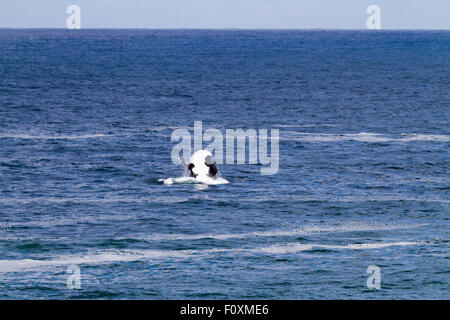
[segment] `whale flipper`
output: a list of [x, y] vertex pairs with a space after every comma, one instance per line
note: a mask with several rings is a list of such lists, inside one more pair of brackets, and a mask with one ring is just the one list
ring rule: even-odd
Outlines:
[[198, 175], [193, 172], [193, 168], [196, 166], [192, 163], [189, 163], [187, 160], [180, 156], [180, 158], [184, 164], [189, 173], [189, 176], [192, 177], [196, 178]]
[[210, 177], [214, 177], [216, 176], [218, 172], [215, 161], [214, 160], [211, 155], [207, 155], [205, 159], [205, 165], [209, 167], [209, 171], [208, 174]]
[[183, 162], [187, 169], [189, 163], [184, 157], [180, 156], [181, 161]]

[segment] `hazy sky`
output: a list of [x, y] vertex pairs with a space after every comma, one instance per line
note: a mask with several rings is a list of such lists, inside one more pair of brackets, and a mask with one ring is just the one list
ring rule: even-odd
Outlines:
[[381, 8], [381, 25], [383, 29], [450, 29], [450, 0], [282, 0], [75, 0], [71, 1], [61, 0], [0, 0], [0, 28], [65, 28], [68, 15], [65, 11], [70, 4], [78, 5], [81, 9], [81, 28], [299, 28], [366, 29], [366, 8], [373, 3]]

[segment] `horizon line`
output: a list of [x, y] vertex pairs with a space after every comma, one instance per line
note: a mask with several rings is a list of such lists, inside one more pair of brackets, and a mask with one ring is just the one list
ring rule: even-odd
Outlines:
[[429, 28], [427, 29], [397, 28], [384, 28], [378, 29], [356, 28], [323, 28], [319, 27], [315, 28], [283, 28], [285, 27], [275, 28], [258, 27], [252, 28], [228, 27], [160, 27], [109, 27], [86, 27], [78, 29], [70, 29], [66, 27], [0, 27], [0, 30], [68, 30], [72, 31], [83, 30], [194, 30], [205, 31], [210, 30], [227, 31], [265, 31], [263, 30], [272, 31], [368, 31], [372, 32], [393, 31], [450, 31], [450, 29]]

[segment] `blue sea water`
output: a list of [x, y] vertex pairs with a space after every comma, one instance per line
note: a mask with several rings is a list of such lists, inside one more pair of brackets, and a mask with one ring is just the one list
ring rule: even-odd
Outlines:
[[[449, 239], [450, 39], [449, 31], [370, 31], [109, 30], [0, 30], [0, 299], [113, 299], [450, 299]], [[201, 119], [204, 128], [280, 129], [280, 161], [278, 174], [261, 176], [259, 164], [221, 164], [218, 171], [230, 184], [216, 185], [181, 184], [165, 185], [159, 179], [182, 176], [185, 169], [171, 162], [172, 132], [177, 128], [190, 128]], [[381, 270], [381, 289], [367, 288], [367, 268], [373, 264]], [[79, 267], [81, 290], [67, 288], [71, 265]]]

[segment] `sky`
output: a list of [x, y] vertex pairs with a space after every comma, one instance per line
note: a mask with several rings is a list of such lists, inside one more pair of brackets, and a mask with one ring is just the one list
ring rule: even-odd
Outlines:
[[66, 12], [68, 5], [78, 5], [81, 10], [81, 28], [191, 28], [294, 29], [367, 29], [366, 22], [369, 16], [366, 12], [368, 5], [377, 5], [380, 9], [381, 29], [450, 29], [450, 0], [68, 0], [0, 0], [0, 28], [66, 28], [66, 21], [69, 16]]

